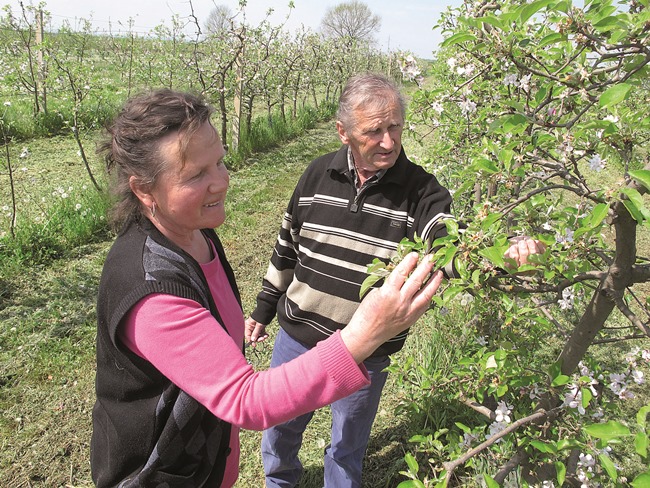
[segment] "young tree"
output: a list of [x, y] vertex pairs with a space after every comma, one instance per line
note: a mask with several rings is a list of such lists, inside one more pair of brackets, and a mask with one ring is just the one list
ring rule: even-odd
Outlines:
[[333, 7], [328, 8], [321, 22], [321, 29], [324, 36], [342, 40], [347, 45], [351, 45], [357, 43], [372, 43], [374, 40], [374, 34], [381, 28], [381, 19], [378, 15], [374, 14], [366, 4], [357, 0], [352, 0], [354, 1], [341, 3]]
[[[620, 402], [631, 399], [650, 363], [650, 351], [642, 349], [650, 336], [650, 258], [639, 253], [639, 238], [647, 238], [650, 216], [646, 195], [650, 189], [650, 119], [647, 114], [650, 31], [648, 1], [633, 1], [623, 10], [611, 0], [590, 0], [581, 9], [568, 1], [537, 0], [530, 2], [468, 2], [444, 16], [439, 25], [447, 35], [437, 60], [435, 88], [423, 87], [414, 95], [412, 123], [419, 134], [433, 135], [437, 143], [431, 152], [433, 169], [455, 193], [456, 210], [469, 225], [464, 234], [449, 222], [450, 238], [437, 243], [440, 266], [454, 259], [462, 279], [451, 280], [438, 305], [451, 308], [457, 296], [473, 297], [474, 318], [468, 321], [479, 342], [469, 345], [455, 369], [447, 377], [433, 371], [425, 382], [444, 404], [454, 400], [481, 415], [419, 439], [433, 462], [424, 476], [445, 485], [472, 478], [473, 465], [491, 488], [515, 476], [520, 486], [591, 485], [623, 486], [622, 476], [635, 479], [631, 486], [649, 486], [647, 406], [635, 416], [620, 417]], [[547, 243], [548, 250], [531, 264], [514, 270], [503, 256], [511, 237], [522, 234], [533, 235]], [[418, 480], [418, 466], [411, 457], [409, 475]], [[486, 469], [488, 459], [499, 460]]]

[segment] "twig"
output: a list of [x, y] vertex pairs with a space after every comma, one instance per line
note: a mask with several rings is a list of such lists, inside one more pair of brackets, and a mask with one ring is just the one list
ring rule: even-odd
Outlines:
[[624, 301], [621, 296], [615, 296], [614, 300], [618, 308], [624, 315], [633, 325], [639, 329], [648, 337], [650, 337], [650, 327], [642, 322], [627, 305]]

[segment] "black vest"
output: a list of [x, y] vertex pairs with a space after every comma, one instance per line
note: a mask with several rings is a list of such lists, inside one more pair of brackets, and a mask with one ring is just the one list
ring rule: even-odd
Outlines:
[[[108, 253], [100, 282], [97, 306], [98, 325], [97, 342], [96, 402], [93, 411], [93, 431], [91, 443], [91, 459], [92, 477], [98, 487], [152, 487], [157, 486], [191, 488], [220, 486], [229, 452], [230, 424], [219, 419], [175, 385], [148, 362], [129, 350], [117, 340], [118, 325], [133, 305], [150, 293], [165, 293], [194, 300], [209, 310], [219, 323], [223, 323], [220, 317], [201, 268], [194, 259], [166, 238], [146, 218], [127, 223]], [[213, 242], [237, 300], [241, 303], [233, 272], [226, 259], [223, 248], [214, 230], [203, 230], [204, 234]]]

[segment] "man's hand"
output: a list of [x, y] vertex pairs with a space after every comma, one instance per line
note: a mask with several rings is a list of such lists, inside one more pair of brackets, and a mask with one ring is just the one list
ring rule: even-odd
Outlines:
[[245, 320], [245, 341], [250, 344], [254, 346], [258, 342], [264, 341], [268, 338], [268, 334], [266, 332], [266, 325], [259, 323], [250, 317]]
[[545, 244], [538, 240], [532, 239], [526, 236], [521, 236], [510, 239], [511, 244], [503, 256], [507, 259], [512, 259], [515, 261], [517, 268], [528, 263], [528, 258], [530, 255], [543, 253], [546, 249]]

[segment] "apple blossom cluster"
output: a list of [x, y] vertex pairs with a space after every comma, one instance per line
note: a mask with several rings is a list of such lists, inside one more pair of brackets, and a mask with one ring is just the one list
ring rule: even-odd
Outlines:
[[[504, 401], [500, 401], [497, 405], [497, 407], [494, 412], [495, 414], [495, 419], [488, 427], [488, 434], [486, 434], [486, 439], [489, 439], [505, 430], [512, 421], [510, 416], [514, 407], [508, 404]], [[501, 438], [495, 440], [497, 443], [501, 441]]]
[[571, 287], [568, 287], [562, 290], [562, 299], [558, 300], [559, 305], [561, 310], [573, 309], [574, 305], [575, 294]]
[[578, 460], [577, 464], [576, 475], [581, 484], [581, 488], [588, 488], [594, 486], [600, 486], [600, 484], [596, 484], [590, 483], [592, 476], [593, 478], [594, 469], [596, 465], [596, 460], [591, 454], [587, 454], [581, 453]]
[[521, 88], [524, 92], [528, 92], [530, 89], [531, 74], [525, 75], [519, 79], [517, 74], [509, 74], [505, 76], [503, 82], [504, 86], [512, 86], [516, 88]]
[[[635, 347], [624, 357], [629, 367], [621, 373], [609, 373], [607, 382], [603, 373], [594, 378], [594, 373], [587, 368], [581, 361], [578, 366], [580, 375], [579, 379], [573, 383], [567, 385], [567, 391], [564, 400], [563, 405], [569, 408], [577, 410], [580, 415], [586, 415], [585, 405], [583, 405], [583, 388], [588, 388], [594, 398], [598, 396], [598, 391], [596, 387], [601, 384], [605, 384], [610, 391], [618, 398], [622, 400], [634, 398], [634, 393], [630, 390], [636, 385], [642, 385], [645, 381], [644, 374], [639, 367], [639, 359], [646, 363], [650, 363], [650, 351]], [[591, 416], [596, 417], [602, 416], [602, 412], [597, 408], [596, 412]]]
[[401, 59], [400, 68], [403, 77], [420, 85], [423, 80], [422, 72], [421, 71], [417, 64], [417, 60], [410, 54]]

